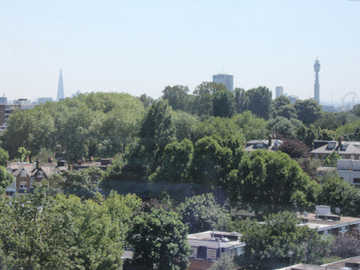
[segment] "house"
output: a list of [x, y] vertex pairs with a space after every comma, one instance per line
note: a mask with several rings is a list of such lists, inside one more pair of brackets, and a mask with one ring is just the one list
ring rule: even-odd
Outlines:
[[[355, 229], [360, 229], [360, 218], [351, 217], [347, 217], [334, 214], [331, 213], [331, 207], [324, 205], [317, 205], [315, 213], [305, 213], [298, 217], [302, 220], [300, 226], [307, 226], [312, 229], [315, 229], [319, 234], [326, 235], [337, 235], [340, 233], [344, 233], [350, 230]], [[340, 213], [341, 209], [337, 208], [338, 213]]]
[[294, 265], [279, 269], [277, 270], [331, 270], [360, 270], [360, 256], [355, 256], [357, 257], [353, 257], [334, 262], [322, 265], [299, 264]]
[[328, 156], [333, 152], [335, 151], [340, 155], [342, 159], [349, 159], [360, 160], [360, 142], [348, 141], [344, 141], [341, 137], [336, 141], [314, 141], [313, 144], [313, 149], [314, 150], [310, 151], [310, 155], [312, 158], [324, 160]]
[[15, 179], [14, 183], [9, 187], [6, 190], [7, 195], [12, 195], [16, 192], [22, 193], [31, 192], [34, 188], [34, 182], [40, 182], [45, 179], [47, 179], [54, 173], [60, 173], [68, 169], [67, 164], [63, 161], [59, 161], [54, 164], [50, 158], [48, 163], [41, 164], [38, 158], [35, 163], [25, 163], [17, 162], [8, 164], [6, 167], [7, 172], [12, 174]]
[[227, 253], [231, 258], [237, 255], [242, 254], [245, 243], [240, 241], [242, 235], [236, 232], [208, 231], [204, 231], [206, 232], [202, 232], [188, 235], [187, 239], [190, 246], [192, 250], [191, 258], [197, 259], [208, 260], [214, 260], [219, 259], [222, 253]]
[[244, 149], [247, 152], [256, 151], [254, 150], [262, 149], [266, 149], [270, 151], [276, 151], [283, 142], [282, 140], [277, 139], [273, 139], [273, 136], [271, 135], [270, 134], [268, 140], [252, 140], [247, 142]]
[[356, 186], [360, 186], [360, 160], [346, 159], [340, 159], [342, 160], [338, 160], [336, 169], [340, 177], [350, 184]]

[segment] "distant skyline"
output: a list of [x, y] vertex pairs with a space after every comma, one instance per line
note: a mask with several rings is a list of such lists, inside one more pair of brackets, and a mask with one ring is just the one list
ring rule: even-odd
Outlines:
[[235, 87], [247, 89], [266, 85], [275, 94], [275, 86], [284, 86], [284, 92], [302, 99], [313, 98], [314, 90], [314, 74], [313, 65], [317, 56], [321, 62], [320, 82], [321, 86], [320, 97], [321, 102], [337, 102], [348, 92], [355, 92], [360, 97], [360, 37], [357, 29], [360, 24], [360, 1], [336, 0], [298, 1], [276, 0], [226, 0], [222, 1], [208, 0], [158, 0], [148, 1], [110, 0], [101, 2], [92, 0], [64, 1], [35, 0], [31, 1], [17, 0], [10, 1], [0, 0], [0, 80], [0, 96], [4, 94], [11, 100], [22, 98], [35, 99], [41, 97], [51, 97], [56, 99], [60, 67], [64, 75], [65, 92], [67, 97], [79, 90], [83, 93], [92, 91], [125, 92], [135, 96], [145, 93], [155, 98], [160, 97], [165, 86], [179, 84], [188, 86], [191, 91], [203, 81], [212, 81], [212, 75], [220, 73], [233, 74]]

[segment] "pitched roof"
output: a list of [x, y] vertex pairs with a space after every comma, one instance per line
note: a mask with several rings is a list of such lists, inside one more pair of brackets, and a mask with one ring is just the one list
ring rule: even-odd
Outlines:
[[355, 154], [360, 155], [360, 142], [347, 141], [343, 141], [340, 146], [338, 141], [326, 141], [325, 144], [324, 144], [310, 152], [312, 154], [330, 154], [335, 151], [339, 153], [340, 155], [343, 154]]

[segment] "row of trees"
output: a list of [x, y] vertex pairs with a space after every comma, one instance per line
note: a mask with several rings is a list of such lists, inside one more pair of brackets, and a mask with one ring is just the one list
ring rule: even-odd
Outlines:
[[[126, 94], [106, 93], [90, 93], [56, 103], [48, 103], [30, 110], [14, 112], [9, 119], [9, 125], [2, 138], [3, 142], [2, 147], [9, 152], [10, 158], [18, 157], [18, 148], [23, 147], [30, 152], [30, 157], [52, 155], [73, 162], [83, 158], [111, 156], [127, 153], [131, 144], [136, 144], [139, 137], [158, 135], [166, 131], [179, 143], [186, 138], [195, 143], [204, 136], [219, 135], [223, 138], [227, 136], [235, 136], [242, 142], [253, 139], [266, 139], [270, 133], [277, 133], [280, 137], [292, 142], [300, 141], [310, 147], [315, 139], [333, 140], [340, 136], [356, 140], [360, 123], [352, 113], [321, 113], [321, 107], [313, 100], [298, 101], [293, 105], [287, 97], [282, 96], [272, 101], [270, 91], [264, 87], [253, 89], [246, 91], [237, 89], [232, 94], [222, 86], [212, 83], [203, 83], [196, 88], [194, 95], [187, 94], [188, 90], [185, 86], [166, 87], [162, 99], [155, 102], [145, 95], [138, 98]], [[229, 110], [228, 99], [234, 99], [230, 103], [235, 105], [235, 109], [231, 109], [232, 113], [223, 113]], [[306, 155], [308, 147], [293, 156]], [[208, 108], [208, 113], [195, 112], [204, 107]], [[190, 109], [188, 104], [192, 99], [194, 109]], [[153, 133], [145, 134], [149, 126]], [[206, 107], [203, 100], [210, 100]], [[270, 115], [264, 115], [263, 111], [269, 111]], [[168, 100], [168, 106], [163, 100]], [[151, 119], [159, 117], [156, 121]]]

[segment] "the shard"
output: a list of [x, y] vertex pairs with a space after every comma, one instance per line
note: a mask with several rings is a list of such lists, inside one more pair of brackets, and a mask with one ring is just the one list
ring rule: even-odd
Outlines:
[[60, 68], [60, 74], [58, 86], [57, 97], [57, 101], [63, 100], [65, 97], [64, 98], [64, 93], [63, 80], [62, 71]]

